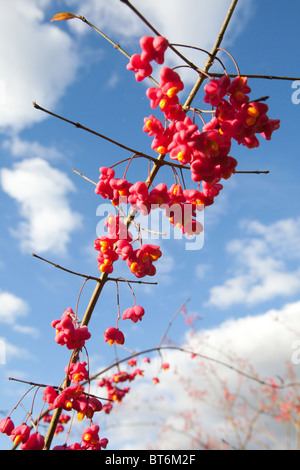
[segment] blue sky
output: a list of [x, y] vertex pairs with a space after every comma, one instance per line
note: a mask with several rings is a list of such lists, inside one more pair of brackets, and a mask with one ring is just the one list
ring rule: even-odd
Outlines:
[[[34, 253], [69, 269], [94, 276], [98, 273], [93, 244], [100, 219], [96, 212], [101, 200], [94, 192], [94, 186], [74, 173], [73, 168], [97, 182], [100, 166], [108, 166], [132, 155], [107, 142], [34, 109], [32, 102], [146, 153], [150, 152], [151, 140], [142, 133], [143, 118], [152, 113], [145, 93], [148, 82], [136, 83], [133, 74], [126, 70], [127, 59], [87, 26], [76, 20], [65, 23], [50, 23], [50, 19], [59, 11], [70, 11], [84, 16], [131, 54], [139, 51], [139, 37], [150, 32], [120, 1], [64, 1], [32, 0], [25, 2], [14, 0], [5, 5], [1, 16], [0, 93], [0, 145], [1, 159], [0, 182], [1, 231], [0, 238], [0, 336], [6, 352], [5, 363], [0, 365], [1, 411], [10, 411], [26, 388], [22, 385], [6, 381], [8, 376], [37, 382], [59, 384], [63, 377], [63, 368], [69, 353], [55, 344], [51, 321], [60, 317], [64, 309], [75, 306], [83, 280], [66, 273], [32, 257]], [[146, 314], [139, 326], [122, 322], [127, 347], [133, 351], [155, 347], [173, 314], [189, 297], [189, 314], [199, 314], [199, 335], [208, 333], [217, 341], [226, 321], [233, 321], [233, 328], [224, 328], [238, 351], [256, 358], [267, 355], [271, 360], [262, 364], [261, 373], [275, 372], [272, 357], [276, 357], [278, 367], [290, 358], [291, 338], [286, 339], [281, 355], [271, 356], [281, 332], [268, 333], [266, 341], [247, 334], [252, 325], [257, 334], [262, 334], [259, 318], [265, 319], [275, 312], [295, 332], [298, 328], [300, 282], [299, 261], [300, 254], [299, 175], [299, 84], [290, 81], [249, 79], [253, 99], [268, 95], [269, 117], [281, 120], [281, 126], [270, 142], [262, 141], [260, 147], [251, 151], [234, 144], [231, 153], [237, 159], [239, 170], [270, 170], [269, 175], [236, 175], [226, 182], [214, 205], [204, 211], [204, 246], [199, 250], [186, 250], [186, 240], [163, 239], [154, 241], [162, 247], [163, 256], [157, 265], [157, 286], [134, 286], [137, 302], [145, 306]], [[238, 6], [222, 45], [235, 57], [242, 74], [261, 74], [300, 77], [297, 43], [299, 5], [296, 0], [289, 0], [289, 9], [283, 14], [280, 0], [242, 0]], [[184, 2], [184, 8], [179, 0], [146, 3], [141, 0], [133, 2], [165, 37], [173, 42], [190, 44], [207, 49], [211, 48], [230, 3], [226, 0]], [[103, 330], [115, 323], [117, 311], [115, 284], [105, 286], [90, 326], [92, 337], [89, 352], [92, 366], [97, 370], [114, 361], [114, 352], [103, 341]], [[149, 166], [145, 161], [136, 161], [129, 167], [128, 180], [145, 180]], [[179, 317], [172, 327], [172, 338], [179, 343], [187, 341], [184, 318]], [[79, 304], [79, 318], [83, 315], [94, 286], [93, 280], [85, 285]], [[120, 288], [121, 308], [125, 309], [132, 301], [130, 290], [123, 284]], [[172, 172], [163, 168], [156, 181], [173, 182]], [[206, 59], [203, 55], [189, 51], [189, 57], [201, 67]], [[195, 76], [184, 71], [186, 93], [191, 89]], [[118, 262], [114, 274], [128, 277], [127, 270]], [[235, 73], [235, 66], [228, 57], [222, 55], [229, 72]], [[201, 91], [194, 104], [200, 107], [203, 96]], [[174, 57], [168, 52], [167, 63], [174, 66]], [[122, 177], [125, 166], [120, 164], [117, 176]], [[7, 440], [0, 437], [1, 449], [7, 446]], [[120, 350], [120, 357], [128, 352]]]

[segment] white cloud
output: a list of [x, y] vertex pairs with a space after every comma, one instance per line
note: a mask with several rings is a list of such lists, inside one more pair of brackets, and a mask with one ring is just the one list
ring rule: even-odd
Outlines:
[[0, 129], [4, 131], [13, 130], [18, 131], [44, 119], [45, 115], [34, 110], [31, 101], [36, 101], [47, 107], [52, 107], [63, 95], [69, 84], [73, 82], [79, 65], [79, 60], [74, 42], [68, 34], [54, 24], [50, 25], [43, 12], [44, 8], [50, 4], [50, 0], [30, 0], [25, 2], [21, 0], [15, 0], [11, 2], [2, 2], [1, 6], [0, 29], [0, 41], [2, 45], [0, 57], [0, 78], [2, 94], [0, 120]]
[[252, 305], [279, 297], [285, 297], [297, 294], [300, 290], [300, 270], [298, 266], [292, 268], [287, 262], [299, 257], [300, 251], [300, 239], [299, 235], [300, 219], [289, 219], [278, 221], [268, 226], [256, 221], [244, 222], [242, 226], [245, 232], [244, 238], [236, 239], [227, 244], [227, 250], [233, 266], [228, 273], [228, 277], [223, 284], [211, 288], [208, 303], [219, 308], [228, 308], [235, 304]]
[[[204, 330], [187, 336], [187, 342], [182, 347], [200, 354], [204, 357], [190, 359], [190, 354], [177, 351], [161, 350], [162, 357], [152, 356], [150, 365], [143, 364], [141, 358], [137, 365], [144, 370], [145, 380], [138, 378], [131, 385], [129, 394], [121, 405], [109, 417], [107, 430], [103, 431], [111, 441], [110, 445], [122, 449], [144, 449], [148, 446], [153, 449], [192, 449], [192, 443], [199, 446], [199, 442], [216, 441], [218, 446], [222, 448], [222, 438], [235, 445], [238, 433], [244, 439], [250, 428], [249, 424], [263, 395], [264, 385], [239, 374], [237, 370], [264, 381], [274, 378], [279, 384], [282, 378], [286, 384], [299, 381], [300, 372], [296, 365], [293, 370], [295, 376], [289, 375], [289, 369], [292, 365], [293, 343], [299, 336], [299, 321], [300, 301], [283, 306], [281, 310], [270, 310], [262, 314], [228, 321], [215, 328]], [[253, 439], [249, 447], [257, 447], [256, 438], [270, 445], [275, 445], [263, 434], [265, 429], [285, 446], [285, 437], [282, 433], [286, 423], [277, 429], [275, 420], [267, 422], [267, 415], [262, 415], [254, 426]], [[232, 395], [236, 394], [240, 401], [239, 408], [230, 409], [230, 403], [224, 401], [224, 386]], [[239, 419], [237, 430], [231, 427], [230, 416]], [[162, 361], [170, 363], [170, 369], [166, 371], [159, 369]], [[152, 376], [158, 376], [161, 382], [156, 386], [152, 386]], [[116, 436], [115, 430], [117, 426], [120, 431]], [[286, 396], [287, 390], [283, 390], [282, 395]]]
[[38, 158], [21, 161], [14, 165], [13, 169], [3, 169], [0, 174], [3, 191], [18, 202], [20, 213], [24, 220], [18, 226], [13, 228], [13, 234], [19, 239], [22, 250], [35, 250], [40, 253], [45, 252], [64, 253], [72, 232], [81, 225], [81, 216], [76, 212], [72, 211], [67, 198], [67, 194], [75, 190], [74, 186], [69, 178], [61, 171], [51, 167], [49, 163]]

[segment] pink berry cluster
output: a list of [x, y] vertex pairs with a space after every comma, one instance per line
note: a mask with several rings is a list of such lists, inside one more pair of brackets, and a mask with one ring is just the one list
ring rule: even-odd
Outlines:
[[[92, 422], [94, 415], [102, 410], [102, 404], [99, 399], [84, 392], [84, 387], [79, 383], [88, 380], [89, 374], [86, 362], [69, 363], [64, 370], [71, 385], [60, 391], [55, 390], [51, 385], [44, 388], [43, 395], [43, 399], [49, 406], [49, 411], [58, 408], [67, 411], [73, 411], [77, 412], [77, 419], [81, 422], [85, 417]], [[59, 345], [64, 345], [69, 349], [76, 349], [81, 350], [85, 345], [86, 340], [90, 339], [91, 335], [86, 326], [80, 326], [76, 316], [71, 308], [68, 308], [63, 314], [61, 318], [53, 321], [50, 325], [57, 330], [55, 340]], [[107, 447], [108, 439], [100, 439], [98, 433], [100, 428], [96, 425], [92, 425], [83, 432], [81, 442], [67, 447], [66, 445], [54, 447], [55, 450], [71, 449], [69, 450], [99, 450]]]
[[[62, 433], [65, 429], [64, 425], [65, 425], [69, 422], [71, 418], [70, 415], [62, 413], [61, 412], [58, 423], [55, 430], [55, 436], [56, 436], [60, 433]], [[52, 415], [48, 412], [47, 414], [43, 416], [42, 421], [42, 422], [46, 423], [50, 423], [52, 419]]]
[[1, 420], [0, 421], [0, 432], [9, 436], [11, 441], [13, 441], [14, 445], [20, 445], [21, 450], [42, 450], [44, 446], [44, 437], [38, 432], [31, 432], [31, 428], [25, 423], [20, 424], [22, 425], [15, 426], [10, 416]]

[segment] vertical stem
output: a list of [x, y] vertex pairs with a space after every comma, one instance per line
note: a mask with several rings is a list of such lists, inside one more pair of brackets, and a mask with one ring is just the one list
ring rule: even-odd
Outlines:
[[[206, 62], [203, 71], [205, 73], [209, 70], [212, 65], [219, 46], [221, 43], [235, 8], [239, 0], [233, 0], [221, 28], [211, 52], [211, 53]], [[83, 326], [87, 326], [89, 323], [98, 300], [108, 276], [108, 273], [103, 273], [91, 297], [81, 324]], [[52, 420], [51, 420], [45, 440], [44, 450], [49, 450], [52, 442], [57, 424], [62, 410], [60, 409], [56, 409], [53, 414]], [[187, 111], [200, 88], [205, 78], [205, 74], [200, 74], [198, 79], [183, 107], [184, 110]], [[159, 155], [156, 163], [155, 161], [146, 182], [149, 188], [156, 176], [161, 166], [160, 162], [164, 160], [165, 155]], [[126, 219], [125, 224], [128, 230], [135, 217], [137, 211], [131, 211]], [[70, 362], [76, 362], [78, 357], [79, 351], [74, 349]], [[121, 0], [137, 12], [127, 0]], [[64, 388], [69, 385], [66, 379]]]

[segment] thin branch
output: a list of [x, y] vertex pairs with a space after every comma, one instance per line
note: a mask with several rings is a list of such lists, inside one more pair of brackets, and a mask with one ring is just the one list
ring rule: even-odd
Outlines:
[[[208, 51], [202, 48], [194, 46], [183, 44], [172, 43], [171, 45], [174, 46], [179, 47], [183, 47], [199, 51], [203, 52], [210, 56], [212, 55], [211, 52]], [[215, 60], [217, 60], [220, 64], [224, 70], [224, 71], [228, 76], [226, 69], [226, 68], [222, 61], [216, 56], [215, 55]], [[210, 73], [211, 76], [214, 76], [212, 75], [214, 74]], [[223, 75], [222, 73], [221, 75]]]
[[258, 408], [249, 423], [248, 430], [245, 437], [244, 436], [244, 441], [241, 446], [240, 450], [246, 450], [246, 448], [250, 440], [253, 433], [255, 423], [264, 412], [264, 408], [258, 409], [260, 408]]
[[[125, 163], [123, 162], [131, 160], [134, 158], [145, 158], [155, 163], [158, 163], [158, 161], [157, 157], [153, 157], [144, 153], [140, 152], [136, 152], [136, 155], [133, 156], [123, 160], [119, 163]], [[171, 162], [169, 161], [163, 160], [159, 162], [159, 165], [162, 166], [164, 165], [176, 168], [182, 168], [183, 166], [182, 164], [178, 163]], [[187, 165], [185, 168], [186, 169], [190, 169]]]
[[237, 63], [233, 56], [228, 51], [224, 49], [219, 47], [218, 50], [222, 51], [228, 55], [231, 59], [235, 65], [237, 71], [237, 75], [240, 76], [240, 71]]
[[[239, 170], [241, 171], [236, 170], [235, 173], [236, 174], [267, 174], [271, 172], [268, 170]], [[96, 186], [98, 184], [78, 171], [74, 169], [72, 171], [91, 183]], [[190, 167], [183, 165], [178, 165], [181, 171], [182, 170], [190, 170]], [[163, 161], [162, 164], [166, 163], [168, 162]], [[162, 233], [160, 234], [164, 235], [166, 234]], [[146, 230], [148, 229], [144, 229], [142, 230]], [[123, 216], [125, 215], [123, 214], [122, 214]]]
[[[280, 389], [286, 389], [295, 385], [299, 385], [299, 383], [291, 383], [279, 385], [274, 385], [269, 382], [254, 376], [243, 371], [223, 361], [213, 357], [205, 355], [201, 353], [196, 353], [192, 350], [177, 346], [158, 346], [142, 351], [134, 353], [122, 359], [118, 360], [118, 365], [122, 363], [127, 362], [132, 358], [158, 351], [169, 350], [178, 351], [195, 356], [208, 361], [212, 362], [235, 372], [240, 375], [264, 386], [268, 386], [269, 388]], [[117, 365], [115, 362], [101, 371], [94, 375], [89, 378], [89, 381], [93, 381], [113, 368]]]
[[[41, 260], [59, 269], [74, 275], [85, 278], [87, 280], [94, 280], [99, 283], [103, 282], [102, 281], [101, 278], [96, 277], [89, 275], [82, 274], [68, 269], [61, 266], [33, 253], [32, 252], [32, 256]], [[139, 284], [156, 285], [157, 285], [157, 282], [152, 282], [137, 280], [126, 280], [122, 278], [115, 278], [109, 277], [105, 280], [108, 281], [113, 281], [126, 282]]]

